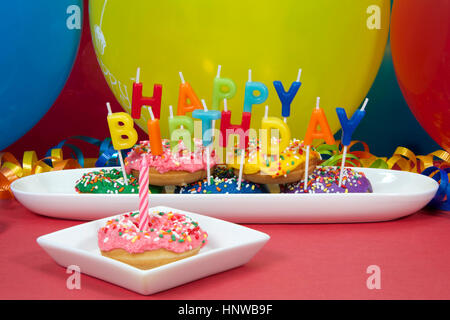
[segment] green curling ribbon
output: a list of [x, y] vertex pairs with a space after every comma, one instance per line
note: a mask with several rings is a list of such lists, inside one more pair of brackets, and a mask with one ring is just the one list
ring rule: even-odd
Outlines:
[[[337, 166], [342, 161], [343, 155], [341, 154], [336, 154], [334, 155], [319, 165], [323, 166]], [[353, 159], [358, 161], [359, 163], [359, 158], [352, 154], [347, 154], [346, 159], [346, 163], [350, 164], [355, 167], [357, 167], [359, 166], [350, 160], [348, 159]]]
[[376, 159], [370, 166], [370, 168], [385, 169], [389, 169], [387, 162], [382, 159]]
[[337, 145], [334, 145], [322, 144], [314, 148], [321, 156], [325, 155], [330, 156], [332, 156], [340, 151]]

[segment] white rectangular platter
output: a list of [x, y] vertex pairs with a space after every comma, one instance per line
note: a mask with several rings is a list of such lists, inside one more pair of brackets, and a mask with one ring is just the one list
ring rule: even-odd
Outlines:
[[[357, 170], [364, 172], [372, 185], [374, 193], [321, 194], [150, 194], [150, 206], [164, 205], [238, 223], [331, 223], [370, 222], [392, 220], [417, 212], [431, 200], [437, 191], [438, 183], [427, 176], [401, 171], [379, 169], [357, 168]], [[138, 210], [138, 194], [78, 194], [74, 188], [76, 182], [84, 173], [98, 169], [87, 168], [49, 172], [32, 175], [17, 180], [12, 183], [11, 188], [18, 201], [31, 211], [45, 216], [69, 219], [93, 220], [124, 212]]]

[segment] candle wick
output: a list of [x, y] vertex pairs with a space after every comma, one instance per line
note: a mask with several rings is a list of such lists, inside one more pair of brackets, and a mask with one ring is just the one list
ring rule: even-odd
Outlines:
[[137, 69], [135, 82], [138, 83], [139, 83], [140, 79], [140, 67], [137, 68]]
[[155, 120], [155, 119], [154, 115], [152, 111], [152, 107], [148, 107], [149, 115], [150, 113], [151, 120]]
[[320, 97], [317, 97], [316, 104], [316, 109], [319, 109], [320, 101]]
[[361, 109], [361, 111], [364, 111], [367, 104], [369, 100], [370, 99], [366, 98], [363, 105]]
[[225, 97], [224, 99], [224, 111], [229, 111], [227, 110], [228, 108], [227, 104], [227, 100]]
[[173, 109], [172, 105], [169, 105], [169, 110], [170, 118], [173, 118]]
[[201, 100], [201, 101], [204, 108], [204, 111], [208, 111], [208, 109], [206, 105], [206, 103], [204, 99]]
[[248, 82], [251, 82], [252, 80], [252, 72], [250, 68], [248, 71]]
[[295, 81], [300, 82], [301, 72], [302, 74], [302, 69], [300, 68], [298, 72], [297, 79], [297, 80]]
[[218, 69], [216, 77], [219, 78], [220, 77], [221, 69], [221, 65], [218, 65]]
[[109, 102], [106, 103], [106, 104], [108, 112], [108, 114], [112, 114], [112, 112], [111, 107]]
[[265, 107], [265, 113], [264, 118], [267, 118], [268, 116], [269, 107], [267, 104]]
[[181, 81], [184, 85], [185, 81], [185, 80], [183, 75], [181, 71], [180, 70], [179, 74]]

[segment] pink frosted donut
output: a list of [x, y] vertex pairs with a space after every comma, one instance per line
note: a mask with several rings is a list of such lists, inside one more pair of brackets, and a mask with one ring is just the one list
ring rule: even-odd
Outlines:
[[167, 139], [162, 139], [163, 149], [163, 155], [152, 155], [151, 152], [149, 141], [142, 141], [131, 150], [125, 160], [125, 167], [127, 174], [131, 174], [138, 178], [140, 163], [143, 156], [147, 157], [150, 166], [149, 173], [150, 184], [161, 186], [170, 185], [185, 185], [202, 179], [206, 177], [207, 164], [208, 166], [208, 159], [210, 168], [213, 168], [216, 164], [215, 156], [214, 152], [208, 155], [205, 148], [202, 145], [201, 139], [194, 139], [194, 147], [193, 151], [187, 149], [181, 140], [178, 146], [178, 150], [174, 152]]
[[148, 231], [143, 231], [139, 229], [139, 212], [134, 212], [121, 215], [107, 221], [105, 226], [99, 229], [98, 234], [98, 246], [103, 256], [118, 260], [136, 267], [140, 269], [149, 269], [191, 256], [197, 254], [202, 247], [207, 243], [208, 234], [199, 227], [198, 223], [187, 216], [176, 212], [171, 212], [155, 211], [150, 213], [148, 221]]

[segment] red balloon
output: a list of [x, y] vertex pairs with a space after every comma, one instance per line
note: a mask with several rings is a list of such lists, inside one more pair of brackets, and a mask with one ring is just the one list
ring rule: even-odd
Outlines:
[[414, 0], [394, 1], [391, 22], [391, 43], [393, 62], [401, 90], [412, 112], [421, 125], [436, 142], [450, 153], [450, 20], [450, 0], [436, 0], [430, 1]]

